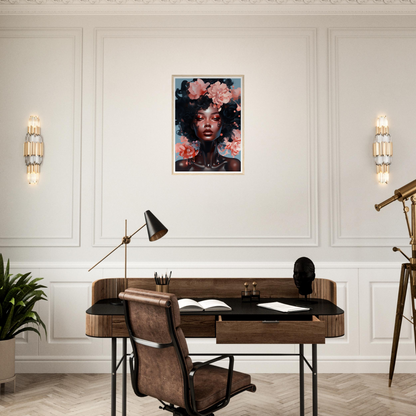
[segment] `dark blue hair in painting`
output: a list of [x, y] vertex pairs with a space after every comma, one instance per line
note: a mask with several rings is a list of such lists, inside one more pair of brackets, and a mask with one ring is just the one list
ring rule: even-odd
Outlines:
[[[175, 124], [177, 127], [176, 133], [180, 136], [184, 136], [191, 142], [198, 140], [193, 129], [193, 124], [196, 113], [201, 109], [206, 110], [209, 106], [213, 104], [213, 100], [205, 93], [201, 95], [196, 99], [190, 99], [189, 89], [191, 82], [183, 80], [180, 87], [175, 90]], [[241, 130], [241, 97], [238, 93], [238, 97], [230, 99], [230, 101], [221, 105], [220, 112], [222, 123], [222, 134], [217, 143], [223, 143], [225, 138], [229, 142], [233, 142], [233, 130]], [[212, 78], [200, 78], [205, 83], [211, 84], [207, 89], [213, 84], [218, 83], [225, 84], [231, 92], [234, 86], [232, 79]], [[195, 77], [192, 82], [199, 81]]]

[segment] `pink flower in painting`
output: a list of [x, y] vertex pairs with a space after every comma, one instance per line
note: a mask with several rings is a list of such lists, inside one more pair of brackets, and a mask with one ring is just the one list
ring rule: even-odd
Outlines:
[[227, 149], [228, 141], [227, 139], [224, 139], [224, 141], [218, 145], [217, 149], [221, 156], [227, 156], [229, 154], [229, 150]]
[[208, 83], [204, 83], [201, 79], [197, 79], [197, 81], [191, 82], [189, 85], [188, 92], [189, 98], [194, 100], [198, 99], [202, 95], [206, 93], [207, 89], [210, 84]]
[[225, 148], [226, 149], [230, 150], [231, 153], [233, 157], [237, 155], [241, 150], [241, 131], [237, 129], [233, 130], [233, 141], [231, 142], [227, 142]]
[[232, 97], [232, 94], [226, 84], [225, 84], [218, 81], [216, 83], [211, 85], [208, 89], [208, 97], [212, 99], [213, 104], [217, 106], [217, 108], [221, 107], [224, 104], [228, 103]]
[[240, 97], [241, 93], [241, 89], [240, 87], [236, 89], [234, 89], [234, 85], [230, 91], [232, 95], [233, 100], [237, 100]]
[[195, 149], [183, 135], [180, 139], [181, 143], [176, 143], [175, 146], [175, 152], [180, 154], [178, 155], [182, 157], [182, 158], [187, 159], [194, 158], [198, 153]]

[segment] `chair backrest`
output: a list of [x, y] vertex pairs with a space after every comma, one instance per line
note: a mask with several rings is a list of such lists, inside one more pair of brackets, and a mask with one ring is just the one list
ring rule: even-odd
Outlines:
[[128, 289], [118, 296], [125, 302], [125, 309], [126, 321], [129, 331], [135, 359], [133, 387], [139, 396], [147, 395], [185, 408], [185, 391], [188, 385], [187, 377], [192, 368], [192, 361], [190, 357], [185, 337], [180, 326], [180, 315], [178, 302], [176, 296], [172, 294], [139, 289]]

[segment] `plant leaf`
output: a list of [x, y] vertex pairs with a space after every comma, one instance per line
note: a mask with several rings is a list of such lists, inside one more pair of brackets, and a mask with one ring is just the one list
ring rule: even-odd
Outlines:
[[4, 275], [5, 273], [5, 277], [6, 279], [9, 275], [10, 265], [10, 261], [8, 258], [6, 269]]
[[0, 252], [0, 340], [11, 338], [17, 334], [26, 331], [31, 331], [35, 332], [40, 336], [40, 328], [41, 326], [47, 335], [46, 327], [37, 312], [32, 311], [38, 301], [47, 300], [47, 296], [42, 289], [48, 288], [40, 284], [41, 278], [33, 278], [30, 271], [29, 273], [10, 275], [10, 262], [8, 259], [6, 268], [2, 254]]
[[2, 254], [0, 252], [0, 287], [3, 287], [4, 281], [4, 263]]
[[47, 335], [47, 329], [44, 323], [37, 312], [34, 312], [37, 318], [38, 323], [42, 326], [45, 332], [46, 337]]
[[36, 332], [41, 338], [41, 335], [38, 329], [31, 327], [25, 327], [21, 329], [14, 333], [13, 336], [14, 337], [20, 333], [27, 331], [31, 331]]
[[7, 335], [9, 331], [11, 325], [14, 312], [14, 303], [13, 305], [10, 312], [8, 316], [5, 324], [0, 334], [0, 339], [5, 340], [3, 339], [7, 339]]

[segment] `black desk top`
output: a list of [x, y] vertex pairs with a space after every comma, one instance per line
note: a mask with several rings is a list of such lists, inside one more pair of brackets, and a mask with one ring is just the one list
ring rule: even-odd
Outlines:
[[[185, 312], [181, 312], [181, 315], [221, 315], [223, 318], [228, 317], [233, 317], [233, 319], [240, 319], [248, 315], [254, 319], [263, 319], [266, 317], [277, 316], [281, 319], [285, 316], [287, 320], [292, 317], [296, 319], [311, 319], [312, 316], [319, 315], [339, 315], [345, 312], [328, 300], [320, 299], [284, 298], [262, 299], [258, 302], [244, 302], [239, 298], [229, 298], [227, 299], [221, 299], [233, 309], [229, 311], [217, 311]], [[85, 313], [95, 315], [124, 315], [123, 305], [115, 302], [121, 302], [117, 299], [104, 299], [91, 306]], [[308, 307], [311, 309], [306, 311], [285, 313], [272, 310], [257, 306], [258, 303], [266, 303], [278, 301], [286, 304], [303, 307]]]

